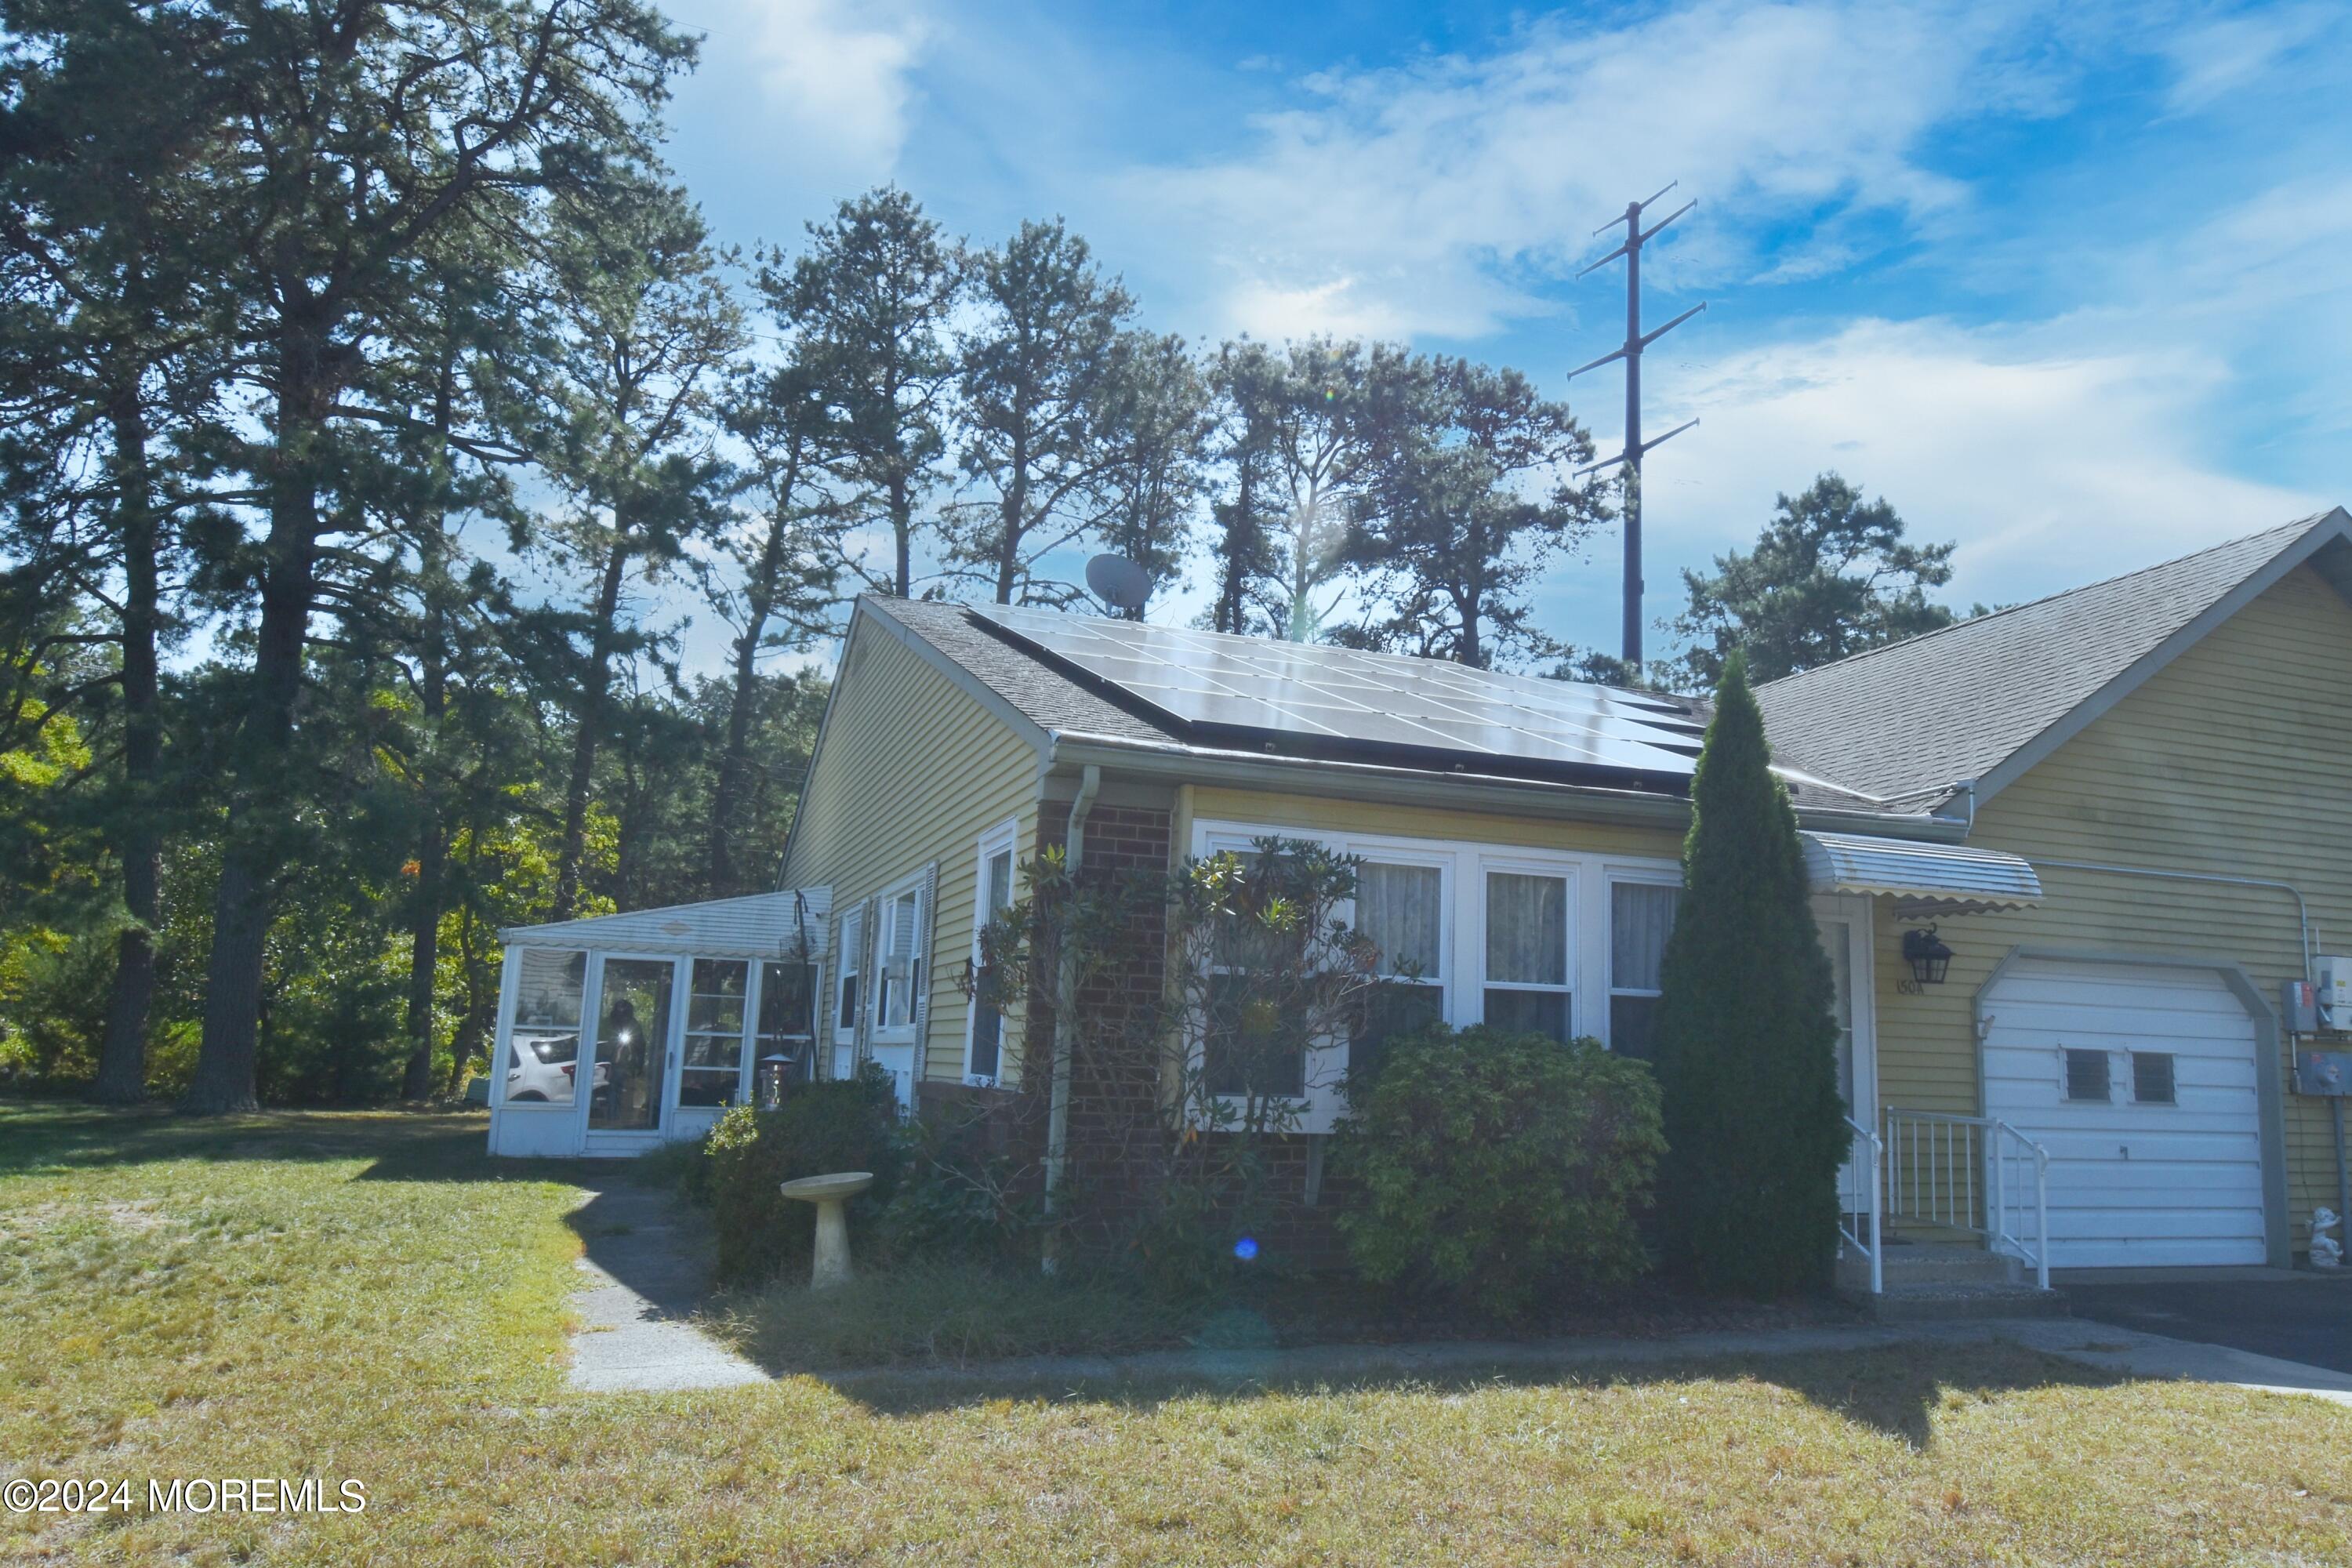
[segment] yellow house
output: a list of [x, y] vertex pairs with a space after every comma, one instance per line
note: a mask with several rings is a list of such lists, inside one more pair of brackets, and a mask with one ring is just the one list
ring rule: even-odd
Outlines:
[[[1837, 978], [1841, 1076], [1852, 1117], [1846, 1254], [1874, 1275], [1896, 1240], [1964, 1236], [2025, 1268], [2283, 1263], [2307, 1244], [2312, 1209], [2341, 1201], [2340, 1101], [2317, 1094], [2334, 1016], [2301, 1017], [2296, 990], [2352, 948], [2352, 699], [2335, 675], [2352, 648], [2352, 519], [2340, 510], [1773, 683], [1759, 693], [1816, 880], [1815, 914]], [[866, 598], [856, 606], [781, 876], [802, 907], [825, 910], [811, 984], [817, 1070], [880, 1063], [914, 1111], [1027, 1096], [1050, 1107], [1047, 1166], [1067, 1154], [1053, 1040], [967, 1000], [963, 986], [987, 913], [1018, 894], [1022, 865], [1055, 845], [1085, 868], [1166, 867], [1269, 833], [1322, 840], [1364, 862], [1354, 919], [1395, 967], [1405, 1016], [1507, 1023], [1642, 1054], [1678, 890], [1690, 772], [1707, 715], [1693, 701], [1424, 661], [1012, 608]], [[1350, 1046], [1298, 1069], [1299, 1177], [1311, 1202]]]

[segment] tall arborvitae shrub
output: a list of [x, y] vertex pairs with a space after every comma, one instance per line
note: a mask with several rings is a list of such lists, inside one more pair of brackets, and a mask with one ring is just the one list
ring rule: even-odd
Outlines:
[[1833, 1265], [1838, 1205], [1836, 1179], [1849, 1140], [1837, 1079], [1832, 972], [1813, 919], [1794, 812], [1783, 785], [1772, 774], [1761, 716], [1747, 681], [1744, 660], [1735, 654], [1725, 668], [1693, 787], [1693, 814], [1685, 852], [1685, 888], [1665, 955], [1654, 1042], [1667, 1146], [1660, 1189], [1668, 1267], [1699, 1289], [1769, 1297], [1826, 1286]]

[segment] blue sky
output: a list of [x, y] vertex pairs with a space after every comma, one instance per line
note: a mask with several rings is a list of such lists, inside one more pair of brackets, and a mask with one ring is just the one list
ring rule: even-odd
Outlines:
[[[1704, 421], [1652, 458], [1647, 496], [1653, 615], [1680, 606], [1678, 568], [1753, 538], [1774, 500], [1831, 467], [1896, 504], [1918, 537], [1958, 540], [1954, 599], [2012, 600], [2072, 585], [2352, 498], [2352, 6], [1691, 4], [1534, 10], [1483, 5], [948, 4], [943, 0], [679, 0], [672, 15], [706, 36], [702, 68], [677, 91], [671, 159], [726, 242], [793, 241], [842, 195], [895, 179], [956, 232], [992, 240], [1026, 216], [1065, 216], [1139, 295], [1148, 323], [1199, 340], [1329, 331], [1390, 337], [1522, 368], [1570, 399], [1609, 450], [1622, 419], [1614, 369], [1567, 387], [1562, 376], [1622, 336], [1622, 270], [1573, 276], [1610, 244], [1590, 231], [1670, 179], [1699, 202], [1645, 266], [1652, 322], [1704, 298], [1709, 310], [1651, 352], [1648, 427]], [[1603, 647], [1615, 643], [1615, 538], [1550, 573], [1540, 603], [1554, 635]]]

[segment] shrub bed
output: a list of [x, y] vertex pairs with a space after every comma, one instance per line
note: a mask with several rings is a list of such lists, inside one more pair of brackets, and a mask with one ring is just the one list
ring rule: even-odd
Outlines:
[[1639, 1272], [1645, 1263], [1633, 1216], [1646, 1202], [1663, 1149], [1658, 1088], [1647, 1067], [1584, 1038], [1564, 1046], [1546, 1037], [1475, 1026], [1457, 1031], [1441, 1024], [1390, 1042], [1377, 1078], [1339, 1130], [1333, 1163], [1360, 1186], [1360, 1201], [1337, 1221], [1355, 1263], [1370, 1279], [1448, 1292], [1481, 1311], [1509, 1319], [1523, 1316], [1550, 1286], [1617, 1283]]
[[890, 1076], [871, 1066], [856, 1078], [801, 1085], [773, 1111], [739, 1106], [725, 1113], [708, 1139], [709, 1188], [718, 1247], [718, 1272], [722, 1284], [761, 1286], [790, 1262], [804, 1266], [814, 1245], [814, 1205], [784, 1199], [777, 1190], [783, 1181], [838, 1172], [872, 1171], [874, 1187], [849, 1205], [854, 1230], [889, 1203], [905, 1161], [906, 1134], [898, 1127]]

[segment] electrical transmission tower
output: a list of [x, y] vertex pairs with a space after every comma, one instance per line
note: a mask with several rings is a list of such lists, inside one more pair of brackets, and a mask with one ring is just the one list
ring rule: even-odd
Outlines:
[[1644, 230], [1640, 223], [1644, 210], [1676, 187], [1673, 183], [1645, 200], [1629, 204], [1622, 216], [1593, 231], [1597, 237], [1622, 222], [1627, 229], [1624, 243], [1579, 273], [1580, 279], [1622, 255], [1628, 262], [1625, 341], [1621, 347], [1570, 373], [1570, 379], [1622, 358], [1625, 363], [1625, 437], [1622, 454], [1580, 471], [1587, 475], [1622, 463], [1625, 468], [1623, 519], [1622, 659], [1637, 675], [1643, 663], [1642, 465], [1645, 453], [1699, 423], [1696, 418], [1645, 443], [1641, 433], [1641, 360], [1646, 346], [1706, 308], [1703, 301], [1645, 335], [1641, 329], [1641, 249], [1650, 239], [1696, 205], [1693, 200]]

